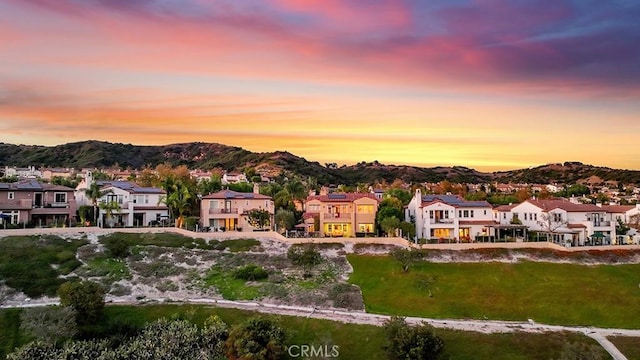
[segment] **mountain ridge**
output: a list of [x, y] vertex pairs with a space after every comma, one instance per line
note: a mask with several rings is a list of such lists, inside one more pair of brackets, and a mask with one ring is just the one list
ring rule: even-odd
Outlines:
[[271, 152], [252, 152], [240, 147], [216, 143], [194, 142], [163, 145], [136, 145], [93, 140], [88, 140], [51, 146], [0, 143], [0, 166], [19, 166], [86, 168], [105, 168], [117, 166], [124, 168], [138, 169], [155, 166], [162, 163], [168, 163], [174, 166], [183, 165], [204, 170], [219, 169], [226, 171], [241, 171], [248, 167], [252, 167], [273, 177], [279, 173], [316, 177], [321, 184], [339, 184], [354, 185], [358, 183], [392, 182], [398, 179], [408, 182], [438, 182], [444, 180], [457, 183], [486, 183], [490, 182], [517, 183], [593, 183], [610, 181], [640, 184], [640, 171], [588, 165], [575, 161], [547, 164], [523, 169], [489, 172], [483, 172], [463, 166], [446, 166], [424, 167], [408, 165], [390, 165], [377, 162], [361, 162], [351, 165], [321, 164], [282, 150]]

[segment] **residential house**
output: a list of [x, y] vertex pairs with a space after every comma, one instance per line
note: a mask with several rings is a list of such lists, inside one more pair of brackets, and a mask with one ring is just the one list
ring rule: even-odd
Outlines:
[[25, 167], [27, 168], [13, 167], [5, 166], [4, 173], [4, 177], [16, 177], [20, 179], [24, 179], [31, 178], [33, 179], [42, 177], [42, 173], [33, 166]]
[[[112, 219], [109, 219], [106, 209], [100, 208], [99, 212], [99, 226], [112, 225], [132, 227], [148, 226], [160, 221], [169, 217], [169, 207], [161, 201], [166, 194], [163, 189], [152, 187], [141, 187], [134, 183], [129, 181], [105, 181], [100, 180], [96, 181], [103, 191], [109, 192], [99, 199], [99, 203], [104, 204], [116, 202], [120, 208], [112, 215]], [[110, 220], [114, 223], [109, 224]]]
[[270, 223], [272, 226], [274, 222], [275, 205], [271, 197], [254, 192], [246, 193], [229, 190], [224, 190], [207, 195], [203, 197], [201, 202], [200, 219], [202, 226], [207, 227], [214, 231], [229, 231], [233, 230], [242, 231], [250, 231], [254, 230], [248, 220], [249, 213], [253, 210], [267, 210], [271, 216]]
[[525, 201], [512, 207], [508, 217], [499, 219], [502, 225], [508, 221], [512, 223], [519, 222], [537, 235], [544, 234], [550, 236], [553, 241], [564, 245], [569, 244], [576, 246], [578, 245], [610, 243], [612, 238], [615, 238], [615, 225], [606, 209], [592, 204], [577, 204], [561, 197], [553, 199], [539, 200], [533, 199]]
[[434, 239], [443, 239], [461, 241], [473, 241], [479, 236], [490, 236], [490, 226], [497, 224], [493, 217], [492, 205], [485, 201], [467, 201], [457, 195], [422, 195], [421, 190], [417, 189], [414, 196], [409, 203], [406, 209], [406, 221], [415, 221], [417, 238]]
[[97, 201], [100, 204], [115, 202], [121, 208], [113, 213], [112, 219], [107, 219], [107, 215], [104, 209], [99, 209], [99, 225], [103, 226], [109, 223], [107, 220], [114, 222], [110, 225], [127, 226], [147, 226], [155, 222], [168, 218], [169, 214], [169, 209], [167, 205], [161, 202], [162, 197], [166, 195], [165, 191], [159, 188], [153, 187], [142, 187], [131, 181], [111, 180], [93, 180], [91, 171], [87, 171], [85, 177], [77, 186], [75, 192], [75, 199], [79, 205], [92, 205], [91, 201], [86, 195], [86, 191], [92, 182], [96, 182], [102, 191], [109, 192]]
[[248, 182], [248, 181], [245, 174], [241, 173], [224, 173], [222, 177], [221, 182], [223, 185], [230, 184], [240, 183], [244, 182]]
[[42, 178], [48, 180], [50, 180], [55, 177], [67, 178], [72, 177], [75, 173], [75, 169], [71, 168], [45, 168], [47, 169], [42, 169]]
[[39, 182], [35, 180], [25, 180], [13, 183], [0, 183], [0, 213], [4, 215], [0, 221], [6, 221], [11, 224], [28, 223], [37, 226], [59, 226], [70, 225], [75, 221], [77, 208], [73, 193], [73, 189], [63, 186]]
[[320, 236], [331, 237], [347, 237], [362, 236], [375, 233], [375, 219], [378, 208], [379, 202], [374, 193], [331, 193], [327, 194], [315, 195], [308, 196], [305, 202], [305, 214], [303, 215], [307, 231], [314, 232], [319, 232]]

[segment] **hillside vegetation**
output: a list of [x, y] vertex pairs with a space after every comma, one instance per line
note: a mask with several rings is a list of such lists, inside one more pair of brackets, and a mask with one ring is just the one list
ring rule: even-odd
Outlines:
[[184, 165], [193, 169], [197, 168], [206, 170], [217, 169], [228, 171], [241, 171], [250, 166], [272, 177], [281, 174], [316, 178], [320, 184], [343, 184], [351, 186], [359, 183], [392, 182], [397, 179], [412, 183], [421, 182], [437, 182], [445, 180], [456, 183], [483, 183], [495, 181], [506, 183], [574, 183], [603, 182], [611, 180], [640, 184], [640, 171], [615, 169], [587, 165], [577, 162], [568, 162], [561, 164], [550, 164], [532, 168], [491, 173], [483, 172], [461, 166], [445, 167], [441, 166], [428, 168], [402, 165], [387, 165], [374, 161], [339, 167], [333, 166], [328, 167], [284, 151], [256, 153], [237, 147], [213, 143], [198, 142], [155, 146], [144, 146], [96, 141], [85, 141], [49, 147], [30, 145], [17, 145], [0, 143], [0, 166], [72, 167], [78, 169], [90, 167], [102, 168], [115, 166], [136, 169], [167, 163], [173, 166]]

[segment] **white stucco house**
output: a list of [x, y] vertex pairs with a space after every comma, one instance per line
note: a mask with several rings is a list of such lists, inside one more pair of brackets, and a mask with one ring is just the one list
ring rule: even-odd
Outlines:
[[491, 205], [485, 201], [467, 201], [456, 195], [422, 195], [419, 188], [405, 210], [406, 221], [415, 221], [417, 238], [444, 240], [465, 241], [474, 241], [477, 236], [489, 236], [490, 226], [495, 225], [494, 217]]
[[511, 207], [510, 212], [498, 211], [497, 216], [501, 224], [518, 222], [527, 227], [530, 232], [535, 232], [537, 237], [542, 234], [554, 242], [564, 245], [570, 244], [574, 246], [611, 243], [612, 239], [615, 239], [615, 222], [611, 218], [611, 214], [604, 208], [591, 204], [577, 204], [562, 198], [542, 200], [531, 199]]
[[98, 200], [98, 204], [102, 204], [115, 202], [120, 206], [120, 211], [115, 211], [112, 217], [113, 224], [108, 224], [105, 209], [99, 209], [98, 224], [100, 226], [148, 226], [153, 222], [168, 218], [169, 214], [169, 209], [167, 205], [161, 202], [162, 197], [166, 195], [163, 189], [152, 187], [142, 187], [131, 181], [110, 180], [93, 180], [92, 175], [90, 171], [86, 173], [85, 178], [76, 188], [74, 195], [79, 206], [82, 205], [92, 205], [91, 200], [87, 198], [85, 191], [93, 181], [97, 183], [103, 191], [110, 192]]

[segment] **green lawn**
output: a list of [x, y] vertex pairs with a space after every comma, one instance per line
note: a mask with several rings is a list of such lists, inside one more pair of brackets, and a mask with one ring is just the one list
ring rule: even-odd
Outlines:
[[[628, 328], [640, 328], [640, 264], [588, 266], [582, 265], [531, 262], [511, 263], [486, 262], [480, 263], [437, 263], [419, 262], [407, 273], [401, 272], [401, 265], [391, 257], [350, 255], [347, 257], [355, 269], [349, 281], [361, 287], [367, 312], [438, 318], [452, 318], [522, 320], [532, 318], [540, 323]], [[429, 297], [429, 289], [433, 296]]]
[[[445, 354], [449, 359], [500, 360], [549, 359], [558, 358], [565, 343], [570, 342], [581, 342], [589, 344], [596, 344], [589, 338], [575, 334], [556, 333], [544, 334], [486, 334], [436, 329], [437, 334], [445, 340]], [[317, 346], [330, 345], [339, 345], [339, 359], [353, 359], [380, 360], [385, 359], [382, 347], [384, 339], [381, 327], [366, 325], [345, 324], [337, 322], [299, 317], [262, 315], [276, 319], [286, 331], [288, 335], [287, 344], [292, 345], [313, 344]], [[161, 317], [180, 317], [201, 325], [208, 316], [215, 314], [231, 326], [257, 314], [252, 312], [232, 309], [224, 309], [205, 306], [179, 305], [151, 305], [149, 306], [108, 306], [105, 310], [105, 320], [111, 323], [127, 324], [131, 327], [140, 327], [145, 323]], [[25, 341], [19, 330], [19, 310], [0, 310], [0, 318], [2, 322], [0, 329], [0, 359], [11, 349]]]
[[615, 337], [609, 337], [608, 340], [612, 342], [629, 360], [640, 359], [640, 337], [629, 337], [617, 336]]

